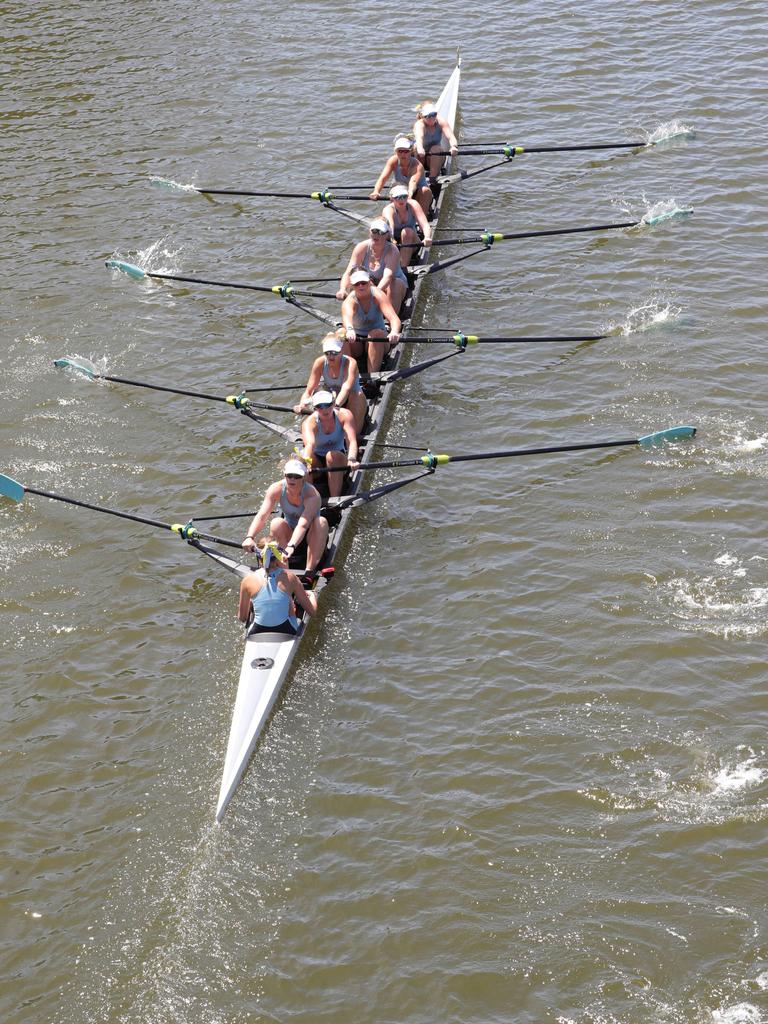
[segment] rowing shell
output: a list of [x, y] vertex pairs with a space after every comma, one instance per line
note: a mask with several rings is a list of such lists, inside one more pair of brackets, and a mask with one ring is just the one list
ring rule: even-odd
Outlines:
[[[303, 615], [296, 636], [261, 632], [246, 636], [245, 646], [215, 819], [221, 821], [244, 773], [255, 747], [285, 682], [307, 626], [307, 616]], [[391, 390], [389, 386], [382, 386], [369, 399], [369, 415], [360, 444], [360, 469], [350, 475], [344, 497], [352, 498], [360, 493], [366, 464], [371, 461], [374, 445], [383, 427]], [[453, 127], [456, 116], [460, 78], [460, 60], [437, 100], [438, 112]], [[351, 502], [337, 512], [338, 522], [332, 526], [327, 547], [319, 568], [330, 567], [341, 544], [353, 506]], [[250, 566], [227, 557], [201, 543], [195, 546], [241, 578], [253, 570]], [[423, 278], [418, 275], [402, 306], [403, 334], [407, 336], [408, 326], [417, 302]], [[403, 346], [399, 343], [385, 359], [384, 369], [396, 370], [403, 356]], [[435, 199], [431, 213], [433, 224], [438, 221], [444, 195], [443, 191]], [[428, 250], [421, 248], [416, 261], [417, 265], [428, 262]], [[324, 588], [326, 578], [320, 574], [316, 586], [316, 594]]]

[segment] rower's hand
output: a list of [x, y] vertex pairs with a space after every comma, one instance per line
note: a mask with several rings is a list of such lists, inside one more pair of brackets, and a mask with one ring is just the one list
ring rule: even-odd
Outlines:
[[458, 146], [454, 145], [450, 147], [450, 153], [452, 157], [456, 157], [458, 154]]
[[369, 199], [372, 200], [378, 200], [380, 196], [380, 193], [374, 190], [369, 195]]
[[391, 331], [388, 336], [388, 341], [393, 345], [397, 344], [400, 340], [401, 336], [400, 332]]
[[424, 238], [423, 243], [424, 247], [429, 248], [432, 246], [432, 238]]
[[338, 288], [340, 289], [336, 292], [336, 297], [339, 301], [343, 301], [348, 295], [348, 291], [342, 288]]
[[354, 328], [346, 328], [345, 335], [347, 342], [351, 343], [355, 342], [357, 337]]
[[426, 155], [424, 147], [418, 146], [416, 148], [416, 154], [419, 159], [423, 161]]
[[246, 537], [242, 543], [242, 548], [246, 551], [253, 551], [256, 545], [255, 540], [251, 537]]
[[356, 459], [349, 459], [346, 467], [350, 470], [355, 471], [360, 468], [360, 462]]
[[300, 403], [293, 406], [293, 410], [296, 415], [300, 415], [308, 413], [311, 409], [309, 403]]

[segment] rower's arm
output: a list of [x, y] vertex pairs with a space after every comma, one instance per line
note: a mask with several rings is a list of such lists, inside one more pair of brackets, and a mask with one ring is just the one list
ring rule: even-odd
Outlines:
[[302, 423], [301, 430], [302, 437], [304, 444], [304, 457], [311, 462], [314, 456], [314, 451], [316, 435], [316, 430], [315, 417], [311, 414], [306, 417]]
[[349, 462], [357, 462], [358, 456], [358, 443], [353, 414], [347, 409], [337, 411], [337, 415], [342, 419], [343, 430], [346, 438], [347, 456]]
[[315, 493], [310, 495], [305, 499], [304, 506], [304, 512], [299, 518], [286, 547], [290, 546], [295, 550], [306, 537], [310, 528], [312, 521], [320, 514], [321, 508], [321, 500], [319, 492], [315, 491]]
[[341, 385], [335, 401], [336, 406], [340, 407], [345, 406], [353, 387], [357, 373], [356, 363], [352, 359], [352, 357], [347, 357], [347, 371], [345, 379]]
[[337, 293], [337, 298], [341, 299], [345, 299], [349, 292], [350, 284], [349, 279], [353, 269], [358, 265], [358, 260], [362, 254], [361, 243], [358, 243], [353, 249], [347, 266], [340, 280], [339, 289]]
[[397, 159], [396, 155], [389, 158], [385, 164], [383, 169], [373, 188], [369, 198], [374, 199], [379, 198], [381, 192], [392, 173], [394, 168], [394, 163]]
[[252, 574], [242, 579], [240, 584], [239, 597], [238, 617], [239, 621], [246, 623], [249, 621], [251, 610], [251, 599], [253, 595]]
[[354, 332], [354, 328], [353, 324], [355, 308], [355, 299], [354, 292], [346, 297], [342, 304], [341, 313], [342, 322], [344, 329], [347, 333]]
[[254, 540], [264, 527], [275, 505], [277, 499], [275, 489], [274, 483], [268, 488], [261, 506], [259, 510], [252, 520], [242, 546], [248, 549], [254, 548]]
[[383, 316], [390, 323], [390, 333], [395, 333], [399, 334], [401, 330], [401, 321], [399, 317], [386, 294], [379, 291], [379, 307]]
[[423, 235], [425, 241], [432, 238], [431, 226], [421, 206], [417, 201], [409, 200], [409, 207], [412, 211], [422, 231]]
[[455, 135], [451, 126], [444, 118], [438, 116], [438, 122], [444, 135], [448, 141], [451, 150], [458, 150], [458, 144]]
[[317, 609], [317, 600], [315, 594], [306, 591], [293, 572], [288, 572], [287, 574], [291, 596], [310, 616], [314, 615]]

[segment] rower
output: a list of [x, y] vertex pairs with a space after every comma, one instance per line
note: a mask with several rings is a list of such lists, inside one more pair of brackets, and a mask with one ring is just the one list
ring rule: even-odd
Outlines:
[[383, 218], [376, 218], [371, 222], [368, 239], [360, 242], [354, 246], [347, 266], [341, 278], [337, 298], [341, 300], [345, 299], [349, 293], [351, 272], [358, 268], [368, 272], [371, 282], [387, 295], [395, 310], [399, 311], [408, 288], [408, 282], [400, 262], [400, 252], [392, 241], [390, 224]]
[[391, 202], [382, 210], [382, 217], [389, 223], [394, 241], [405, 245], [400, 251], [401, 267], [406, 268], [416, 252], [418, 245], [422, 244], [428, 248], [432, 245], [431, 228], [429, 222], [419, 203], [409, 197], [405, 186], [397, 184], [390, 191]]
[[296, 603], [310, 616], [317, 611], [317, 599], [314, 593], [306, 591], [297, 577], [288, 567], [288, 559], [275, 542], [259, 538], [260, 567], [241, 580], [238, 618], [249, 625], [248, 636], [257, 633], [275, 633], [296, 635], [300, 626], [294, 612]]
[[[349, 279], [353, 290], [345, 299], [342, 305], [342, 321], [351, 354], [359, 360], [365, 353], [369, 373], [378, 371], [386, 352], [400, 340], [401, 321], [388, 298], [380, 289], [372, 286], [370, 277], [367, 271], [360, 269], [352, 272]], [[357, 341], [357, 331], [367, 336], [367, 342]]]
[[[358, 469], [358, 444], [354, 417], [348, 409], [334, 407], [333, 395], [327, 391], [318, 391], [311, 398], [314, 412], [303, 421], [301, 429], [304, 446], [303, 458], [315, 469], [325, 467], [340, 470], [346, 467], [352, 470]], [[345, 473], [338, 471], [327, 474], [329, 497], [340, 496]]]
[[282, 516], [271, 519], [268, 537], [284, 549], [289, 558], [298, 552], [306, 555], [305, 577], [312, 578], [327, 544], [329, 529], [328, 522], [321, 514], [321, 494], [306, 480], [307, 465], [295, 456], [285, 463], [282, 480], [276, 481], [268, 487], [261, 506], [252, 521], [241, 546], [247, 551], [254, 550], [256, 536], [265, 526], [275, 507], [281, 508]]
[[367, 412], [367, 401], [361, 385], [357, 361], [351, 355], [343, 354], [344, 341], [334, 331], [325, 336], [322, 342], [323, 355], [316, 358], [312, 366], [306, 388], [298, 403], [294, 407], [294, 411], [298, 414], [311, 412], [311, 397], [318, 388], [333, 393], [335, 406], [349, 409], [353, 415], [357, 434], [361, 434]]
[[424, 167], [413, 151], [413, 141], [405, 136], [399, 136], [394, 143], [394, 153], [386, 162], [369, 198], [375, 200], [379, 198], [386, 184], [393, 175], [395, 183], [406, 187], [410, 197], [418, 201], [426, 216], [429, 212], [433, 197]]
[[[430, 101], [426, 101], [417, 108], [418, 116], [413, 128], [416, 154], [427, 169], [430, 178], [435, 179], [441, 172], [445, 159], [439, 152], [448, 148], [454, 158], [458, 152], [458, 144], [451, 125], [439, 113], [436, 105]], [[437, 155], [429, 156], [430, 152]]]

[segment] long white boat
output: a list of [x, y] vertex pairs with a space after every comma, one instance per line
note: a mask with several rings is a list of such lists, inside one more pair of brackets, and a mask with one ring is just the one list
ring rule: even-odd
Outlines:
[[[295, 636], [263, 632], [247, 634], [215, 819], [221, 821], [245, 771], [261, 734], [284, 685], [306, 629], [307, 622], [305, 615]], [[352, 499], [361, 492], [366, 464], [371, 461], [374, 444], [382, 431], [392, 388], [385, 385], [373, 389], [369, 397], [369, 414], [360, 445], [360, 469], [349, 475], [342, 500], [336, 511], [332, 505], [326, 513], [338, 521], [332, 526], [327, 547], [319, 569], [332, 567], [343, 538], [354, 504]], [[441, 116], [453, 127], [455, 122], [461, 73], [459, 60], [436, 102]], [[402, 306], [401, 317], [405, 337], [419, 297], [423, 277], [418, 274]], [[241, 577], [252, 571], [250, 566], [227, 557], [203, 544], [198, 544], [201, 550]], [[388, 354], [382, 369], [396, 371], [403, 357], [404, 346], [400, 343]], [[433, 224], [438, 221], [444, 196], [438, 185], [430, 214]], [[415, 266], [426, 264], [429, 250], [422, 248], [414, 261]], [[326, 584], [322, 572], [314, 588], [318, 594]]]

